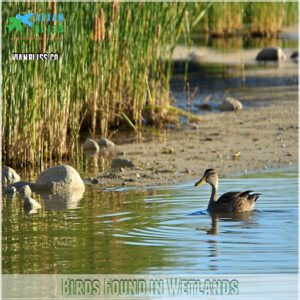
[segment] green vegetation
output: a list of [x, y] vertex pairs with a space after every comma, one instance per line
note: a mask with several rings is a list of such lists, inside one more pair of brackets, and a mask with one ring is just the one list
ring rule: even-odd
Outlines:
[[[254, 36], [267, 36], [267, 37], [275, 35], [280, 31], [283, 25], [297, 24], [298, 20], [298, 2], [292, 2], [236, 2], [219, 2], [213, 4], [195, 30], [202, 32], [206, 32], [213, 36], [221, 36], [232, 35], [242, 33], [248, 33]], [[206, 7], [206, 3], [201, 2], [196, 4], [194, 9], [195, 15]]]
[[[41, 34], [41, 40], [21, 40], [17, 38], [33, 37], [33, 32], [3, 31], [3, 89], [2, 132], [3, 160], [11, 165], [38, 164], [45, 160], [69, 158], [76, 154], [78, 133], [81, 129], [89, 131], [91, 135], [100, 134], [107, 135], [109, 127], [118, 126], [122, 123], [131, 124], [138, 128], [142, 122], [142, 110], [145, 104], [151, 107], [169, 105], [169, 83], [171, 72], [170, 60], [159, 61], [159, 56], [169, 58], [183, 28], [187, 4], [181, 3], [79, 3], [35, 3], [34, 12], [62, 12], [66, 16], [64, 34]], [[61, 57], [59, 61], [12, 61], [11, 57], [13, 52], [33, 53], [45, 52], [58, 52]], [[5, 27], [9, 17], [32, 12], [32, 3], [3, 3], [2, 13]], [[149, 116], [154, 119], [154, 109]]]
[[[283, 24], [295, 22], [297, 18], [297, 3], [241, 3], [237, 2], [215, 3], [210, 2], [188, 3], [72, 3], [50, 2], [10, 2], [2, 4], [3, 35], [2, 54], [3, 87], [2, 94], [2, 161], [12, 166], [39, 165], [44, 161], [59, 160], [75, 157], [78, 150], [78, 137], [80, 131], [88, 132], [92, 136], [99, 134], [106, 136], [111, 128], [118, 128], [124, 124], [132, 130], [139, 130], [145, 117], [148, 124], [154, 124], [163, 120], [167, 112], [175, 112], [169, 104], [169, 84], [172, 68], [170, 58], [173, 50], [180, 36], [184, 36], [185, 42], [190, 42], [189, 36], [193, 29], [215, 35], [223, 35], [242, 31], [245, 26], [253, 33], [267, 34], [277, 32]], [[28, 28], [21, 31], [8, 31], [8, 19], [19, 13], [24, 14], [30, 12], [40, 12], [63, 13], [65, 17], [63, 33], [55, 33], [50, 22], [51, 33], [36, 33]], [[11, 55], [16, 52], [29, 53], [60, 53], [60, 61], [13, 61]], [[181, 116], [184, 112], [175, 111]], [[195, 119], [195, 115], [186, 117]]]

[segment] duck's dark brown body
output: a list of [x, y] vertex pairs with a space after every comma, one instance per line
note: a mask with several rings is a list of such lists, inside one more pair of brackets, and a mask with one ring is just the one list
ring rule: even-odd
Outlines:
[[208, 206], [208, 211], [211, 212], [244, 212], [253, 210], [255, 203], [258, 198], [260, 194], [254, 194], [250, 195], [251, 191], [246, 191], [244, 192], [229, 192], [224, 194], [216, 201], [210, 201], [209, 205]]

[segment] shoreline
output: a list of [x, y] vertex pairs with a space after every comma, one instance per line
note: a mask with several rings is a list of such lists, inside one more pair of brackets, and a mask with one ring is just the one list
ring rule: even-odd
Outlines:
[[280, 94], [276, 93], [277, 97], [285, 96], [284, 103], [274, 100], [266, 106], [253, 107], [237, 112], [227, 112], [209, 113], [201, 116], [202, 120], [199, 124], [187, 124], [184, 128], [168, 130], [166, 134], [153, 140], [139, 143], [136, 142], [116, 145], [114, 151], [114, 158], [130, 161], [135, 165], [130, 168], [122, 167], [100, 173], [96, 172], [88, 173], [99, 180], [99, 186], [139, 186], [172, 184], [199, 179], [207, 168], [216, 168], [221, 177], [239, 174], [244, 174], [276, 168], [298, 167], [298, 147], [297, 143], [298, 133], [298, 117], [297, 88], [285, 86]]

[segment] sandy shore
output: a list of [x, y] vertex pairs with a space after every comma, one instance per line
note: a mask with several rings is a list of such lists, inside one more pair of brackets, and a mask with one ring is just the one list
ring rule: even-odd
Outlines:
[[206, 168], [216, 167], [222, 177], [237, 173], [245, 173], [257, 170], [268, 169], [276, 167], [284, 167], [297, 166], [298, 158], [298, 106], [297, 102], [298, 96], [297, 86], [274, 87], [273, 96], [269, 88], [259, 90], [262, 98], [267, 95], [272, 97], [267, 106], [249, 108], [238, 112], [231, 112], [209, 113], [203, 116], [201, 123], [187, 125], [180, 129], [168, 130], [159, 137], [147, 142], [121, 144], [117, 146], [116, 153], [117, 157], [128, 160], [134, 163], [134, 167], [112, 170], [98, 174], [99, 181], [104, 185], [131, 185], [141, 185], [166, 184], [189, 181], [198, 179]]

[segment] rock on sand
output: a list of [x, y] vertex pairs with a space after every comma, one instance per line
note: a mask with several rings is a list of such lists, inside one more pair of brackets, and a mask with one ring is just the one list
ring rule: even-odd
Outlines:
[[296, 51], [292, 53], [290, 57], [291, 59], [298, 62], [298, 51]]
[[219, 108], [223, 111], [235, 111], [242, 110], [243, 106], [242, 106], [241, 102], [231, 97], [226, 97], [221, 104]]
[[108, 139], [101, 137], [103, 138], [98, 139], [97, 142], [99, 146], [108, 148], [112, 148], [116, 145], [113, 142]]
[[126, 159], [122, 159], [116, 158], [117, 159], [113, 159], [112, 162], [111, 168], [113, 169], [124, 168], [130, 168], [134, 167], [134, 164], [130, 161]]
[[6, 186], [7, 185], [20, 181], [21, 178], [20, 177], [16, 172], [16, 171], [9, 167], [3, 167], [2, 170], [2, 185]]
[[258, 54], [256, 58], [257, 61], [281, 61], [286, 59], [286, 56], [281, 48], [277, 47], [268, 47], [270, 48], [265, 48], [261, 50]]
[[41, 191], [45, 191], [53, 193], [57, 193], [69, 191], [80, 191], [85, 189], [84, 184], [80, 176], [76, 170], [72, 167], [67, 165], [58, 165], [60, 166], [55, 166], [47, 169], [39, 175], [34, 186], [35, 190]]
[[89, 151], [99, 151], [99, 147], [98, 143], [94, 140], [90, 138], [87, 138], [83, 144], [83, 149]]

